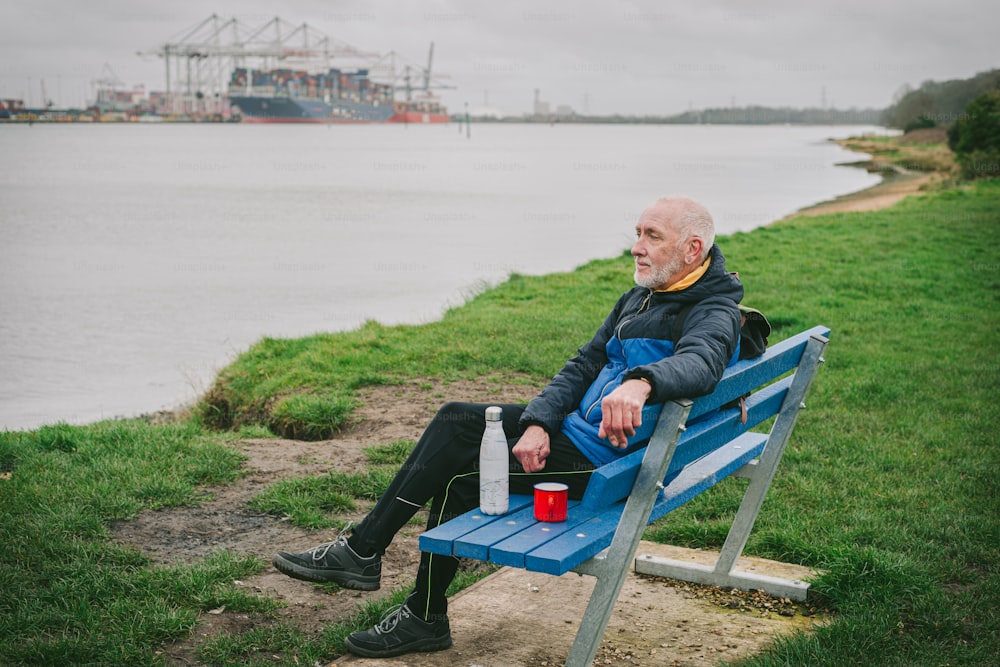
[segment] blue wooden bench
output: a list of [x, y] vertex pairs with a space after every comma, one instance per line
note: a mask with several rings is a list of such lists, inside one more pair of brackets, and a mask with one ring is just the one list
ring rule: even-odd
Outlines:
[[[421, 551], [469, 558], [555, 575], [572, 571], [596, 577], [597, 581], [566, 664], [573, 667], [592, 663], [645, 527], [732, 474], [750, 480], [715, 567], [648, 557], [634, 560], [637, 572], [745, 590], [756, 589], [797, 600], [805, 600], [808, 584], [740, 571], [735, 568], [776, 470], [827, 344], [829, 329], [817, 326], [772, 346], [759, 358], [739, 362], [728, 368], [712, 394], [696, 399], [666, 402], [648, 446], [594, 471], [581, 501], [571, 501], [566, 522], [542, 523], [534, 520], [531, 496], [512, 495], [508, 513], [491, 517], [474, 510], [424, 533], [418, 538]], [[719, 409], [748, 393], [745, 424], [739, 408]], [[767, 434], [750, 431], [773, 417], [774, 421]]]

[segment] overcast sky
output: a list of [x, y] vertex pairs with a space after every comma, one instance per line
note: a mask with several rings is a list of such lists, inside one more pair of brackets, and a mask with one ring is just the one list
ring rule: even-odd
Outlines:
[[842, 0], [835, 2], [708, 0], [689, 2], [562, 0], [433, 0], [291, 0], [279, 3], [256, 0], [158, 0], [4, 0], [0, 5], [0, 96], [40, 104], [42, 85], [58, 106], [77, 106], [93, 97], [92, 81], [106, 75], [106, 65], [129, 86], [143, 83], [149, 91], [165, 87], [164, 61], [154, 55], [136, 55], [177, 39], [213, 13], [257, 26], [277, 16], [293, 24], [305, 23], [337, 40], [371, 52], [397, 52], [422, 65], [431, 42], [435, 43], [434, 70], [456, 88], [440, 91], [451, 111], [488, 105], [514, 115], [531, 110], [536, 88], [545, 102], [595, 114], [673, 114], [692, 108], [756, 105], [806, 107], [881, 108], [891, 103], [894, 94], [905, 84], [963, 78], [1000, 66], [1000, 3], [990, 0]]

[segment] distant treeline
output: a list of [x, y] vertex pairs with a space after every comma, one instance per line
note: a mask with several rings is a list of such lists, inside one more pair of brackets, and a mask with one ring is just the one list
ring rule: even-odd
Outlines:
[[948, 127], [963, 117], [967, 105], [974, 99], [987, 91], [1000, 89], [1000, 69], [993, 69], [976, 75], [970, 79], [952, 80], [942, 82], [926, 81], [917, 89], [906, 86], [897, 95], [893, 104], [885, 110], [879, 123], [890, 127], [907, 130], [925, 127]]
[[[505, 118], [479, 117], [474, 119], [483, 122], [605, 123], [642, 124], [798, 124], [881, 125], [906, 130], [930, 127], [949, 127], [962, 118], [966, 107], [973, 99], [990, 90], [1000, 90], [1000, 68], [980, 73], [969, 79], [936, 82], [928, 80], [915, 90], [906, 84], [896, 96], [893, 104], [885, 109], [855, 109], [766, 107], [762, 106], [735, 107], [692, 110], [669, 116], [646, 115], [642, 116], [617, 115], [597, 116], [575, 114], [559, 114], [531, 115]], [[455, 121], [465, 120], [463, 116], [454, 116]]]
[[[851, 124], [880, 125], [884, 109], [851, 109], [847, 110], [812, 108], [804, 109], [751, 106], [694, 110], [670, 116], [628, 116], [624, 115], [590, 116], [577, 114], [567, 115], [540, 115], [504, 118], [501, 122], [594, 123], [649, 124], [739, 124], [743, 125], [766, 124]], [[480, 118], [479, 121], [494, 121], [498, 119]]]
[[750, 107], [716, 108], [689, 111], [666, 118], [663, 122], [685, 124], [833, 124], [878, 124], [882, 113], [881, 109], [857, 109], [841, 110], [829, 108], [808, 108], [804, 109], [751, 106]]

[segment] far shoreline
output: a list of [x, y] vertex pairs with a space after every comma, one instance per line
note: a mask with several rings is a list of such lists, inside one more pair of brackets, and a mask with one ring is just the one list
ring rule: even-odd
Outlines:
[[[891, 207], [908, 196], [922, 193], [935, 179], [934, 173], [923, 173], [900, 170], [882, 171], [882, 180], [878, 183], [863, 189], [805, 207], [781, 219], [784, 220], [802, 215], [811, 216], [850, 212], [869, 212]], [[853, 167], [868, 167], [869, 161], [842, 165]]]
[[[839, 213], [876, 211], [892, 206], [908, 196], [923, 193], [948, 178], [948, 165], [935, 163], [933, 154], [927, 162], [915, 159], [908, 166], [905, 161], [902, 167], [897, 160], [880, 159], [876, 153], [868, 159], [837, 165], [846, 167], [863, 168], [872, 173], [879, 173], [882, 179], [878, 184], [805, 207], [781, 219], [786, 219], [802, 215], [813, 216]], [[947, 138], [939, 127], [928, 130], [921, 130], [902, 136], [909, 138], [902, 143], [912, 144], [918, 151], [921, 144], [943, 143]], [[879, 146], [858, 144], [865, 141], [867, 137], [846, 137], [829, 140], [848, 150], [865, 154], [870, 150], [880, 150]], [[949, 161], [951, 151], [947, 151]]]

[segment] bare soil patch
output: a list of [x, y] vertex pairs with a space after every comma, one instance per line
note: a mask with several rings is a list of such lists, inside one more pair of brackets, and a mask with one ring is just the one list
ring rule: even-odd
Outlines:
[[910, 131], [899, 137], [898, 141], [905, 144], [941, 144], [946, 143], [948, 139], [947, 132], [943, 127], [935, 127], [933, 128], [926, 128]]

